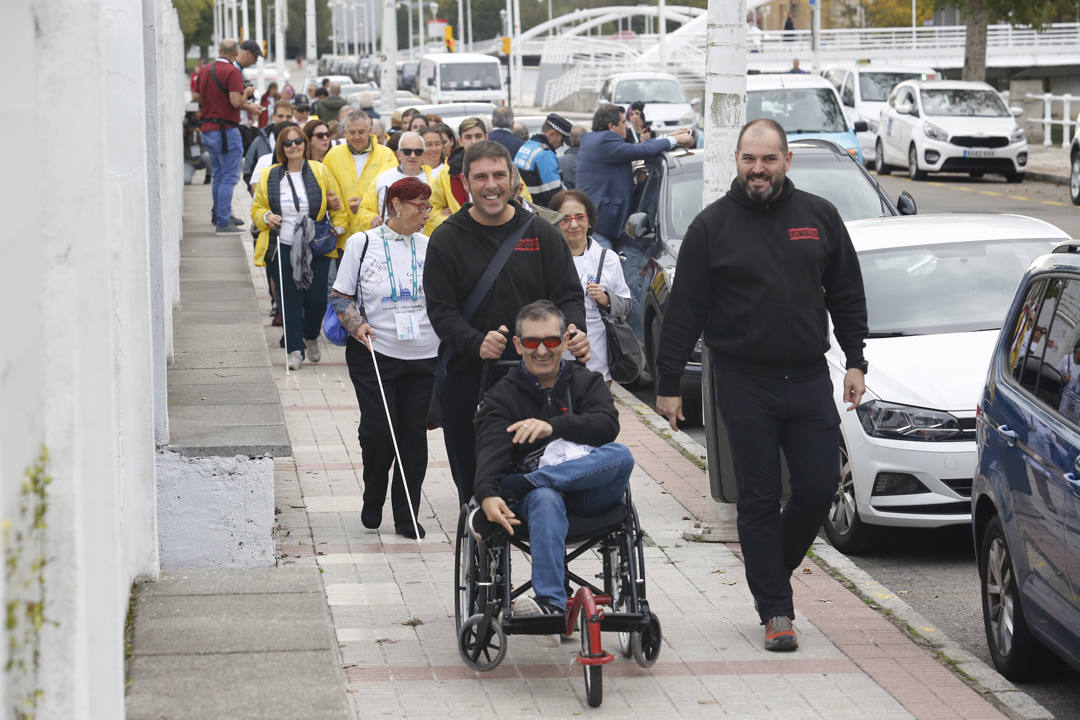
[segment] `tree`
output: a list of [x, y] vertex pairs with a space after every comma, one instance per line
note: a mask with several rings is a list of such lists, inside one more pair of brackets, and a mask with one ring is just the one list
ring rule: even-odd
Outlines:
[[1074, 20], [1080, 9], [1080, 1], [1076, 0], [933, 0], [936, 9], [951, 7], [960, 10], [967, 26], [963, 80], [986, 81], [986, 57], [987, 27], [990, 22], [1006, 22], [1015, 26], [1032, 26], [1039, 28], [1053, 22]]
[[213, 0], [173, 0], [173, 4], [177, 12], [180, 26], [185, 42], [185, 50], [195, 46], [205, 49], [211, 44], [211, 37], [213, 26]]
[[[912, 17], [910, 0], [873, 0], [865, 4], [866, 25], [873, 28], [892, 27], [907, 27], [911, 25]], [[916, 25], [922, 25], [931, 18], [933, 3], [929, 0], [920, 0], [916, 5]]]

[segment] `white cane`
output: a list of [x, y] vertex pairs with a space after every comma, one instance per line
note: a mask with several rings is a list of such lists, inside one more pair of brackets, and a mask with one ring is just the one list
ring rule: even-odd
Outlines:
[[[405, 475], [405, 470], [402, 463], [392, 420], [390, 415], [387, 401], [375, 353], [369, 339], [365, 336], [365, 343], [371, 355], [376, 374], [381, 396], [389, 427], [398, 470], [401, 475], [417, 544], [421, 544], [421, 540], [416, 516], [412, 506], [411, 495]], [[393, 480], [391, 478], [391, 493]]]
[[281, 243], [279, 237], [278, 242], [277, 262], [278, 266], [279, 283], [278, 287], [279, 307], [282, 318], [283, 338], [285, 357], [285, 366], [286, 376], [289, 376], [290, 372], [288, 357], [289, 354], [287, 336], [287, 322], [286, 324], [284, 293]]

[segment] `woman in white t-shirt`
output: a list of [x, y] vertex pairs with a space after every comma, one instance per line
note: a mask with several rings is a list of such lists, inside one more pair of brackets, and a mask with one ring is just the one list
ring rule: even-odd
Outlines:
[[[400, 453], [413, 513], [419, 510], [420, 493], [427, 466], [427, 415], [432, 392], [439, 341], [428, 320], [422, 281], [428, 237], [420, 233], [430, 213], [430, 186], [414, 178], [403, 178], [387, 188], [383, 216], [389, 219], [382, 225], [349, 237], [330, 297], [342, 325], [350, 334], [346, 347], [346, 360], [361, 412], [358, 437], [362, 453], [364, 489], [361, 521], [369, 530], [380, 527], [390, 471], [396, 460], [375, 368], [377, 362]], [[395, 468], [390, 496], [396, 533], [415, 539], [401, 468]], [[420, 538], [426, 533], [419, 527]]]
[[[555, 194], [548, 208], [561, 214], [558, 226], [573, 255], [576, 269], [584, 291], [587, 329], [590, 345], [590, 358], [586, 364], [589, 369], [601, 374], [610, 386], [611, 377], [608, 365], [606, 334], [600, 312], [610, 313], [615, 318], [626, 318], [631, 306], [631, 294], [624, 277], [619, 256], [613, 251], [604, 252], [604, 248], [589, 236], [589, 231], [595, 222], [596, 214], [595, 206], [586, 194], [577, 190], [565, 190]], [[603, 255], [603, 268], [599, 275], [600, 283], [595, 282]]]

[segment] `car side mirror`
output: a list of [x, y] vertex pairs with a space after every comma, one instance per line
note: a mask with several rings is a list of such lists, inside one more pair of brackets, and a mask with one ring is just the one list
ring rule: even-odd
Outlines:
[[624, 228], [627, 235], [631, 238], [636, 240], [641, 238], [649, 232], [649, 224], [647, 212], [635, 212], [628, 217]]
[[868, 131], [868, 126], [867, 121], [859, 120], [854, 122], [854, 132], [858, 133]]
[[913, 105], [909, 103], [905, 102], [897, 105], [896, 109], [899, 114], [909, 115], [913, 114]]
[[897, 200], [896, 205], [901, 215], [913, 215], [917, 214], [916, 202], [911, 194], [907, 191], [902, 191]]
[[1009, 108], [1013, 117], [1020, 117], [1023, 113], [1023, 109], [1019, 107], [1013, 106]]
[[702, 104], [702, 100], [699, 98], [693, 98], [690, 102], [691, 108], [696, 111], [700, 111]]

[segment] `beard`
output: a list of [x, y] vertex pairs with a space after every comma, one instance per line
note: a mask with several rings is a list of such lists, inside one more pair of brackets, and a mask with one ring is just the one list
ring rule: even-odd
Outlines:
[[[786, 175], [782, 173], [775, 177], [764, 174], [741, 176], [737, 180], [749, 199], [758, 202], [764, 202], [778, 195], [783, 186]], [[766, 180], [770, 181], [769, 185], [765, 188], [761, 190], [752, 189], [749, 183], [751, 180]]]

